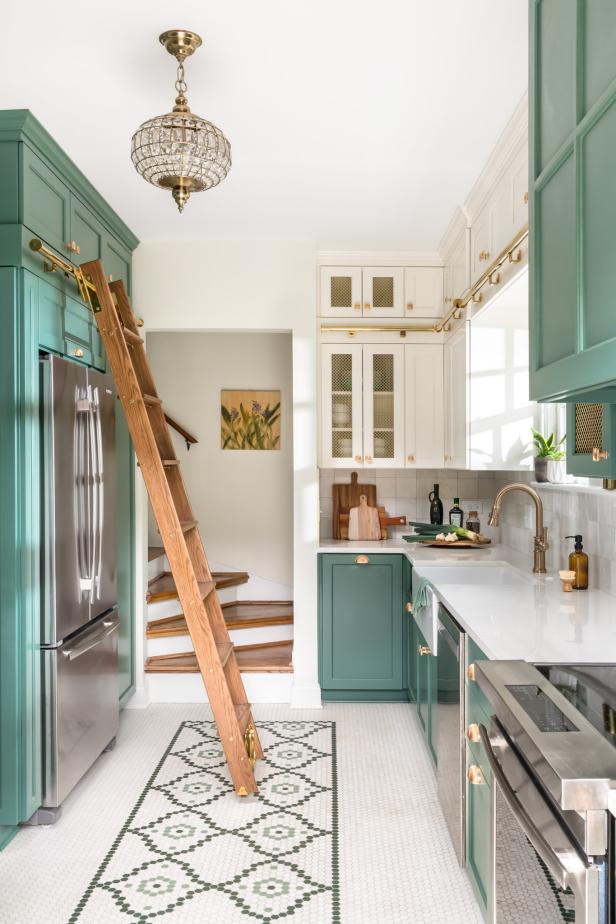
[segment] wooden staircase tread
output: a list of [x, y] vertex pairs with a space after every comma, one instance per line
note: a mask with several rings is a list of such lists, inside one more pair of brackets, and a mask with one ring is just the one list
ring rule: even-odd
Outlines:
[[134, 332], [128, 328], [123, 326], [122, 330], [125, 340], [129, 343], [135, 343], [143, 345], [144, 342], [142, 338], [138, 333]]
[[[222, 605], [223, 614], [228, 629], [256, 628], [280, 625], [293, 625], [293, 601], [233, 601]], [[180, 613], [169, 617], [148, 621], [146, 633], [148, 638], [164, 637], [189, 634], [183, 614]]]
[[149, 406], [162, 406], [162, 399], [156, 396], [150, 395], [143, 392], [143, 399], [145, 404]]
[[[151, 672], [168, 672], [177, 673], [198, 672], [199, 669], [195, 652], [175, 653], [164, 655], [154, 656], [147, 658], [145, 665], [145, 670]], [[216, 644], [221, 664], [224, 668], [230, 657], [234, 648], [233, 644], [229, 642], [220, 642]]]
[[[292, 641], [267, 643], [259, 645], [235, 646], [235, 655], [241, 673], [293, 673], [292, 659]], [[190, 651], [179, 653], [151, 656], [146, 659], [144, 671], [152, 673], [197, 673], [199, 670], [195, 653]]]
[[160, 546], [148, 546], [148, 563], [164, 555], [164, 548]]
[[[165, 572], [149, 581], [146, 599], [148, 603], [178, 598], [178, 595], [174, 579], [170, 572]], [[205, 599], [215, 589], [216, 585], [215, 581], [205, 581], [203, 582], [198, 582], [202, 598]]]

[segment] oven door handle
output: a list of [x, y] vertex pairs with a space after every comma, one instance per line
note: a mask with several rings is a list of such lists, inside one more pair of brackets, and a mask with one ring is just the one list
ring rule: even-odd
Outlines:
[[507, 779], [495, 754], [487, 730], [483, 724], [479, 724], [480, 737], [491, 769], [503, 796], [520, 827], [541, 859], [545, 864], [561, 889], [566, 890], [574, 885], [574, 881], [591, 868], [591, 864], [583, 860], [573, 849], [562, 854], [557, 854], [546, 840], [524, 808]]

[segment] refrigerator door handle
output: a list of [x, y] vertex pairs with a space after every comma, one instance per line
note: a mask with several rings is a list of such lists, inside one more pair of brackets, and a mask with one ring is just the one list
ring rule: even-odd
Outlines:
[[96, 431], [94, 416], [94, 406], [92, 388], [88, 384], [88, 391], [89, 411], [88, 415], [89, 433], [90, 464], [91, 470], [89, 481], [92, 515], [91, 520], [90, 543], [90, 564], [89, 568], [90, 586], [90, 603], [94, 603], [95, 589], [95, 573], [97, 549], [99, 511], [98, 507], [97, 464]]
[[87, 501], [87, 430], [88, 424], [85, 414], [89, 414], [89, 403], [87, 399], [80, 397], [80, 388], [76, 386], [75, 393], [74, 439], [75, 507], [77, 514], [76, 530], [77, 534], [79, 574], [79, 586], [81, 591], [90, 591], [93, 583], [88, 575], [88, 551], [85, 538], [86, 528], [89, 528], [89, 505]]
[[116, 614], [111, 617], [102, 621], [103, 631], [96, 632], [88, 637], [82, 642], [74, 647], [62, 648], [62, 655], [72, 661], [77, 659], [98, 645], [99, 643], [112, 634], [118, 629], [120, 621], [119, 616]]
[[100, 600], [100, 590], [102, 566], [102, 554], [104, 519], [104, 474], [100, 398], [98, 385], [93, 389], [93, 412], [95, 416], [96, 452], [96, 483], [95, 488], [98, 494], [98, 534], [97, 538], [98, 548], [95, 583], [96, 595]]

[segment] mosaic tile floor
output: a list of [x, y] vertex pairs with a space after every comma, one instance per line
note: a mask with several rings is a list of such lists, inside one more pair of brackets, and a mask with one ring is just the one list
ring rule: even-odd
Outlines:
[[[258, 705], [254, 711], [257, 724], [285, 721], [335, 722], [338, 779], [340, 923], [350, 924], [483, 924], [465, 872], [459, 868], [438, 803], [434, 773], [411, 707], [404, 704], [330, 704], [321, 710], [299, 711], [280, 705]], [[0, 921], [4, 924], [67, 924], [122, 828], [182, 722], [202, 722], [210, 718], [203, 707], [191, 705], [153, 706], [144, 711], [124, 711], [116, 749], [102, 757], [66, 801], [61, 818], [54, 827], [23, 829], [0, 855]], [[197, 915], [179, 910], [156, 920], [180, 924], [223, 920], [218, 906], [209, 902], [217, 892], [201, 892]], [[127, 924], [128, 918], [120, 913], [88, 920], [90, 924]]]

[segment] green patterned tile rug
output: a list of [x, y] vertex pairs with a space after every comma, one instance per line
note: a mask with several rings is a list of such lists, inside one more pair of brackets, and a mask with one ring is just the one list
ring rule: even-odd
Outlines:
[[338, 832], [336, 778], [335, 723], [324, 721], [258, 721], [258, 729], [266, 758], [257, 765], [258, 795], [242, 800], [233, 793], [214, 723], [210, 721], [183, 721], [115, 841], [71, 917], [69, 924], [102, 924], [161, 921], [211, 924], [266, 924], [291, 920], [296, 924], [340, 924], [338, 881]]

